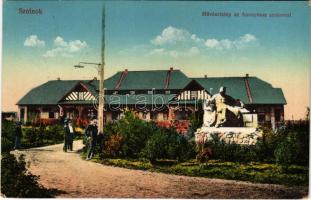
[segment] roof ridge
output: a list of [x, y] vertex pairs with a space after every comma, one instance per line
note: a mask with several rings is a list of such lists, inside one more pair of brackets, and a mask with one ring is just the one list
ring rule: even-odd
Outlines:
[[[189, 79], [202, 79], [217, 78], [245, 78], [245, 76], [226, 76], [220, 77], [222, 76], [219, 76], [215, 77], [189, 77]], [[250, 76], [247, 78], [258, 78], [255, 76]]]
[[[165, 69], [161, 70], [163, 69], [159, 70], [128, 70], [128, 72], [152, 72], [159, 71], [166, 72], [169, 70]], [[182, 71], [179, 69], [174, 69], [171, 71]], [[121, 72], [123, 71], [119, 71], [117, 72]]]

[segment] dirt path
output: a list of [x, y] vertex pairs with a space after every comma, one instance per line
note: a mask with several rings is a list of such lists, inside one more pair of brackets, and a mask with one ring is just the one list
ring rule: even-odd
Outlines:
[[[290, 188], [278, 185], [260, 184], [255, 184], [243, 182], [215, 179], [191, 177], [172, 175], [125, 169], [116, 167], [106, 166], [89, 161], [83, 161], [77, 152], [65, 153], [62, 150], [62, 144], [56, 145], [20, 151], [15, 151], [16, 154], [26, 154], [26, 160], [31, 161], [30, 170], [33, 174], [40, 175], [40, 183], [46, 187], [66, 191], [57, 197], [98, 197], [107, 198], [111, 197], [118, 198], [217, 198], [301, 198], [307, 196], [307, 187], [300, 187]], [[83, 146], [81, 141], [75, 141], [74, 146], [74, 150], [80, 149]]]

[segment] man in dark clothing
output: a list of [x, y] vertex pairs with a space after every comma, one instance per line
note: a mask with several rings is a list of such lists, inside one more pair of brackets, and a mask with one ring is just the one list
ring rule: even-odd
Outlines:
[[64, 121], [64, 144], [63, 151], [66, 152], [67, 152], [68, 146], [69, 146], [69, 142], [70, 130], [68, 124], [69, 121], [66, 119]]
[[88, 147], [87, 156], [86, 160], [91, 160], [93, 156], [95, 148], [96, 148], [97, 134], [98, 133], [97, 122], [96, 118], [92, 118], [92, 119], [90, 123], [85, 131], [85, 132], [87, 139]]
[[16, 122], [15, 135], [15, 144], [14, 149], [20, 149], [21, 143], [22, 131], [21, 126], [21, 122]]
[[70, 120], [68, 125], [69, 129], [68, 140], [68, 149], [71, 151], [73, 151], [73, 145], [74, 133], [74, 129], [72, 123], [72, 121]]

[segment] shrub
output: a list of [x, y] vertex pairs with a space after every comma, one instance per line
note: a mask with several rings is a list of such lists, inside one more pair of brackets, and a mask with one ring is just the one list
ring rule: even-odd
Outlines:
[[121, 134], [114, 134], [116, 135], [111, 135], [105, 142], [105, 151], [106, 155], [113, 157], [120, 156], [121, 154], [121, 150], [122, 144], [124, 140]]
[[289, 165], [297, 162], [297, 159], [299, 155], [302, 151], [300, 148], [297, 137], [297, 134], [293, 133], [290, 133], [287, 137], [282, 140], [277, 146], [274, 153], [276, 159], [276, 163], [281, 164], [286, 167], [289, 166]]
[[55, 142], [59, 142], [64, 140], [64, 130], [63, 126], [59, 125], [52, 125], [54, 126], [50, 126], [46, 127], [46, 128], [43, 134], [45, 139], [51, 140]]
[[127, 111], [129, 112], [125, 112], [125, 117], [117, 122], [111, 123], [106, 125], [104, 131], [104, 146], [102, 154], [105, 157], [115, 157], [138, 158], [145, 157], [143, 158], [148, 158], [153, 161], [156, 159], [164, 158], [181, 160], [191, 156], [195, 156], [195, 141], [187, 141], [186, 138], [178, 134], [173, 127], [169, 128], [160, 128], [153, 122], [147, 122], [135, 117], [133, 112]]
[[176, 159], [179, 161], [187, 159], [196, 154], [192, 152], [194, 152], [195, 146], [192, 142], [187, 141], [183, 136], [178, 134], [173, 128], [169, 129], [161, 128], [163, 129], [158, 129], [150, 138], [147, 142], [145, 147], [142, 151], [142, 155], [153, 163], [158, 159]]
[[[191, 129], [195, 132], [197, 129], [202, 127], [203, 121], [203, 113], [199, 113], [201, 114], [192, 114], [190, 117], [190, 119]], [[200, 117], [201, 115], [202, 117]]]
[[126, 112], [124, 118], [120, 120], [118, 124], [118, 128], [119, 128], [118, 132], [121, 134], [124, 139], [124, 140], [123, 144], [121, 148], [122, 150], [123, 156], [130, 157], [138, 157], [138, 156], [140, 152], [144, 147], [148, 138], [153, 132], [152, 128], [149, 123], [139, 119], [139, 118], [135, 117], [133, 113], [131, 112]]
[[1, 150], [2, 152], [6, 152], [12, 150], [14, 148], [15, 140], [15, 123], [10, 121], [4, 120], [2, 121], [1, 134]]
[[36, 147], [44, 145], [56, 144], [57, 143], [63, 142], [64, 138], [64, 131], [62, 126], [60, 125], [54, 125], [52, 126], [45, 126], [25, 128], [23, 130], [22, 146], [27, 148]]
[[[124, 157], [135, 158], [139, 157], [140, 152], [145, 146], [148, 139], [153, 133], [157, 128], [154, 123], [147, 122], [140, 119], [135, 116], [133, 112], [127, 111], [129, 112], [125, 112], [125, 117], [117, 122], [108, 124], [106, 125], [104, 130], [105, 140], [107, 142], [104, 146], [104, 155], [112, 156], [116, 156], [115, 153], [119, 155], [117, 156]], [[115, 135], [118, 135], [118, 139], [120, 144], [115, 143], [115, 140], [113, 145], [112, 142], [113, 140], [117, 139]], [[118, 152], [112, 152], [111, 149], [114, 149]], [[115, 149], [118, 146], [118, 149]], [[115, 146], [113, 147], [109, 145]]]
[[258, 146], [256, 145], [241, 145], [233, 143], [229, 144], [222, 141], [221, 142], [217, 135], [213, 136], [213, 140], [205, 144], [206, 147], [211, 148], [212, 152], [212, 154], [211, 158], [218, 159], [225, 161], [248, 162], [253, 161], [259, 161], [260, 158], [256, 155], [258, 155]]
[[23, 130], [23, 136], [22, 140], [24, 144], [22, 144], [22, 146], [27, 147], [33, 147], [37, 146], [37, 138], [38, 132], [35, 127], [31, 127], [33, 128], [28, 128]]
[[206, 146], [212, 148], [213, 158], [218, 159], [225, 161], [229, 161], [248, 162], [253, 161], [276, 162], [283, 165], [295, 164], [299, 164], [308, 165], [309, 159], [309, 127], [308, 123], [300, 124], [294, 124], [288, 125], [282, 128], [272, 132], [272, 129], [261, 127], [263, 134], [262, 139], [258, 141], [256, 145], [249, 146], [249, 145], [228, 144], [224, 142], [219, 140], [218, 136], [214, 136], [213, 140], [208, 142]]
[[51, 197], [48, 191], [38, 183], [38, 176], [33, 175], [29, 172], [27, 170], [25, 166], [26, 164], [23, 156], [21, 155], [18, 161], [15, 156], [9, 153], [3, 153], [1, 160], [1, 192], [7, 197], [18, 197], [27, 198], [34, 197], [38, 198], [43, 197]]

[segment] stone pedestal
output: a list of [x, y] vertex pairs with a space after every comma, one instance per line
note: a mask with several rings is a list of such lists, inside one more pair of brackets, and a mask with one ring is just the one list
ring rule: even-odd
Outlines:
[[195, 134], [195, 139], [197, 144], [203, 144], [214, 139], [212, 138], [216, 136], [221, 140], [229, 144], [236, 143], [234, 144], [250, 145], [254, 145], [257, 143], [258, 139], [262, 137], [262, 132], [257, 129], [258, 128], [238, 127], [222, 127], [218, 128], [214, 127], [203, 127], [199, 129], [198, 129]]

